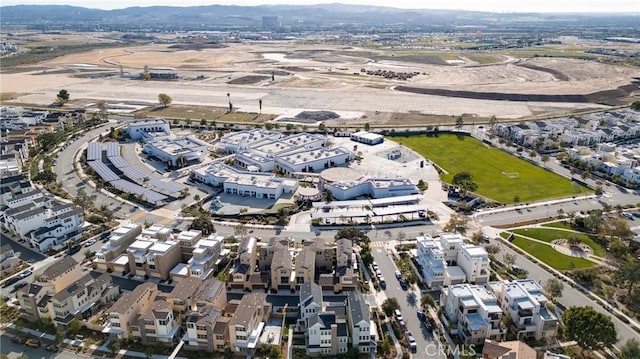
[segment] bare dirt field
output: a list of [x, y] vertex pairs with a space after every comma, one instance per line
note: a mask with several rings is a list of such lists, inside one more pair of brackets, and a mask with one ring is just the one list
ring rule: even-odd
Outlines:
[[[256, 43], [252, 44], [233, 44], [220, 48], [179, 47], [160, 44], [121, 48], [108, 48], [72, 54], [2, 73], [1, 91], [21, 94], [10, 103], [48, 104], [54, 100], [57, 92], [64, 87], [71, 95], [71, 107], [74, 100], [138, 101], [156, 103], [159, 92], [171, 95], [175, 104], [226, 107], [229, 101], [240, 111], [257, 112], [258, 100], [263, 100], [263, 113], [279, 114], [293, 110], [331, 110], [363, 112], [366, 117], [353, 120], [375, 123], [393, 124], [397, 118], [380, 113], [414, 113], [411, 123], [427, 114], [450, 116], [466, 114], [487, 118], [493, 115], [503, 118], [520, 118], [543, 113], [564, 113], [586, 108], [598, 108], [596, 104], [564, 101], [554, 102], [534, 101], [497, 101], [491, 98], [485, 99], [446, 97], [441, 93], [423, 94], [394, 91], [395, 86], [475, 92], [500, 92], [553, 95], [584, 94], [613, 89], [629, 84], [635, 77], [640, 77], [640, 69], [602, 64], [595, 61], [570, 58], [539, 58], [521, 59], [505, 55], [480, 55], [458, 56], [454, 54], [426, 52], [394, 53], [340, 46], [301, 45], [290, 43]], [[153, 71], [178, 73], [178, 81], [144, 81], [104, 75], [110, 73], [140, 74], [146, 66]], [[360, 70], [387, 71], [417, 74], [407, 80], [391, 79], [366, 74]], [[466, 62], [453, 66], [446, 63], [448, 58]], [[273, 82], [270, 74], [277, 71]]]

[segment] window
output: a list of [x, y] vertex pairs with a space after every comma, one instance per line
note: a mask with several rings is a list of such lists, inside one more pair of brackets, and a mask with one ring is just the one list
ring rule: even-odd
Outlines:
[[216, 339], [219, 340], [224, 340], [224, 336], [222, 335], [216, 335]]
[[224, 345], [222, 344], [217, 344], [216, 348], [219, 350], [220, 350], [224, 349]]
[[[110, 324], [114, 327], [119, 327], [121, 326], [120, 323], [112, 323]], [[57, 311], [56, 314], [58, 314]]]
[[156, 334], [156, 330], [154, 329], [145, 329], [145, 333], [148, 334]]
[[193, 328], [196, 326], [192, 323], [187, 323], [187, 327], [189, 328]]
[[159, 319], [158, 324], [162, 326], [166, 326], [167, 322], [166, 320], [160, 320]]
[[199, 339], [207, 339], [207, 335], [205, 334], [198, 334], [197, 337]]
[[197, 325], [197, 330], [206, 330], [206, 326], [199, 325], [198, 327]]

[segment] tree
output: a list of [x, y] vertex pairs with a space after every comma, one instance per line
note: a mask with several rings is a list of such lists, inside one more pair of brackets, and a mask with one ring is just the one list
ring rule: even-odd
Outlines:
[[550, 160], [550, 156], [546, 154], [545, 154], [541, 156], [540, 160], [542, 161], [544, 166], [546, 167], [546, 163]]
[[292, 131], [294, 129], [294, 125], [290, 123], [287, 123], [285, 127], [287, 131]]
[[427, 183], [422, 179], [420, 179], [417, 184], [416, 186], [420, 191], [424, 191], [428, 189], [428, 183]]
[[615, 240], [611, 241], [608, 247], [609, 252], [615, 257], [618, 258], [622, 259], [626, 257], [629, 253], [629, 247], [622, 241], [617, 239], [613, 239]]
[[382, 306], [382, 309], [386, 316], [389, 317], [393, 315], [395, 311], [396, 310], [400, 308], [399, 304], [396, 298], [394, 297], [390, 297], [392, 298], [388, 298], [383, 302]]
[[207, 122], [206, 119], [201, 119], [200, 124], [200, 126], [206, 126]]
[[365, 131], [369, 131], [370, 129], [370, 122], [369, 124], [368, 122], [364, 124], [364, 129]]
[[108, 116], [108, 105], [106, 101], [102, 100], [101, 100], [96, 103], [96, 107], [98, 108], [98, 114], [101, 120], [106, 120]]
[[331, 190], [325, 190], [323, 194], [323, 200], [328, 203], [334, 200]]
[[369, 242], [369, 238], [366, 233], [359, 229], [355, 227], [347, 227], [341, 229], [337, 232], [335, 236], [335, 240], [344, 239], [349, 239], [357, 243], [365, 242]]
[[204, 213], [197, 217], [196, 217], [189, 228], [189, 229], [193, 229], [202, 231], [203, 235], [207, 235], [215, 233], [215, 228], [212, 222], [210, 216], [206, 213]]
[[546, 281], [544, 288], [547, 295], [549, 295], [552, 299], [561, 297], [564, 287], [563, 283], [559, 280], [555, 278], [550, 278], [550, 279]]
[[120, 345], [119, 341], [112, 341], [109, 345], [110, 352], [113, 358], [116, 354], [120, 349]]
[[485, 249], [488, 254], [490, 254], [494, 255], [500, 252], [500, 248], [496, 245], [494, 244], [490, 244], [486, 246], [485, 245]]
[[152, 79], [151, 73], [147, 72], [144, 72], [142, 75], [143, 79], [146, 81], [148, 81]]
[[164, 108], [168, 107], [168, 105], [172, 103], [172, 97], [166, 94], [162, 93], [158, 95], [158, 100], [161, 106]]
[[635, 285], [640, 282], [640, 261], [632, 260], [625, 263], [617, 269], [614, 273], [614, 280], [618, 285], [623, 286], [627, 285], [628, 295], [630, 296]]
[[445, 232], [455, 232], [457, 231], [463, 234], [466, 232], [466, 228], [467, 220], [459, 215], [455, 214], [450, 217], [449, 223], [448, 221], [447, 225], [443, 228]]
[[623, 219], [615, 218], [611, 218], [603, 221], [602, 225], [598, 233], [601, 238], [607, 240], [611, 241], [618, 240], [625, 241], [631, 239], [634, 235], [633, 231], [631, 231], [627, 220]]
[[435, 301], [432, 296], [428, 294], [424, 294], [421, 298], [420, 303], [422, 308], [430, 308], [428, 307], [434, 308], [437, 306], [436, 305]]
[[91, 195], [93, 196], [88, 195], [84, 189], [79, 189], [77, 192], [76, 196], [73, 200], [73, 204], [77, 206], [82, 207], [86, 209], [91, 209], [94, 205], [94, 200], [96, 199], [96, 195]]
[[258, 102], [259, 104], [259, 113], [261, 113], [262, 109], [263, 100], [261, 99], [260, 98]]
[[152, 358], [154, 353], [154, 349], [152, 347], [146, 346], [144, 351], [145, 357], [146, 359], [150, 359]]
[[68, 330], [69, 332], [74, 335], [78, 333], [82, 327], [82, 323], [78, 319], [74, 319], [69, 323]]
[[456, 129], [461, 129], [464, 125], [464, 118], [463, 120], [462, 116], [458, 116], [456, 119], [455, 125]]
[[381, 354], [386, 355], [388, 355], [391, 351], [391, 339], [390, 334], [386, 334], [384, 339], [381, 345]]
[[270, 347], [269, 354], [269, 358], [271, 358], [278, 359], [282, 357], [282, 355], [281, 351], [279, 347], [275, 345], [273, 345]]
[[234, 228], [234, 234], [239, 237], [243, 237], [247, 235], [248, 230], [245, 224], [239, 223], [241, 224], [237, 224]]
[[583, 219], [583, 226], [592, 233], [598, 233], [604, 222], [603, 218], [603, 214], [602, 210], [594, 210], [589, 213], [589, 215]]
[[513, 266], [514, 265], [516, 260], [516, 256], [514, 254], [506, 253], [506, 251], [503, 255], [503, 262], [509, 267]]
[[640, 343], [637, 339], [633, 338], [625, 343], [620, 349], [621, 353], [620, 354], [619, 359], [635, 359], [640, 358]]
[[494, 129], [496, 124], [497, 124], [497, 119], [495, 115], [492, 115], [489, 122], [489, 125], [492, 130]]
[[583, 350], [599, 350], [610, 347], [617, 342], [617, 335], [615, 327], [609, 316], [607, 316], [596, 311], [591, 307], [571, 307], [563, 313], [562, 317], [565, 330], [564, 331], [567, 339], [576, 341]]
[[48, 132], [46, 133], [39, 134], [37, 139], [40, 146], [46, 153], [51, 150], [60, 143], [62, 139], [62, 135], [57, 132]]
[[468, 191], [473, 192], [477, 190], [478, 186], [474, 181], [473, 183], [473, 177], [471, 173], [467, 172], [461, 172], [454, 175], [452, 182], [452, 184], [460, 188], [465, 196]]
[[477, 231], [473, 233], [471, 237], [471, 241], [476, 244], [482, 243], [480, 242], [483, 241], [483, 235], [481, 231]]
[[516, 204], [520, 203], [520, 197], [519, 195], [515, 195], [513, 201]]
[[581, 242], [581, 240], [575, 235], [570, 235], [567, 240], [568, 244], [573, 247], [578, 246]]
[[373, 261], [373, 257], [371, 253], [371, 250], [369, 246], [366, 242], [365, 242], [361, 244], [361, 248], [360, 255], [361, 259], [366, 265], [370, 265]]
[[631, 104], [631, 108], [636, 111], [640, 111], [640, 101], [635, 101]]
[[69, 101], [70, 97], [70, 95], [67, 90], [63, 89], [61, 90], [60, 90], [56, 97], [57, 97], [57, 102], [63, 105]]

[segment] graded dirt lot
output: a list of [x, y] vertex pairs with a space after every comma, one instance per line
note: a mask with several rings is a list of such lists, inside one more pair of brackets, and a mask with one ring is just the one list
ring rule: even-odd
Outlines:
[[[572, 58], [537, 58], [521, 59], [506, 55], [471, 54], [466, 56], [448, 53], [378, 51], [341, 46], [306, 45], [285, 42], [277, 43], [228, 44], [222, 48], [188, 47], [162, 44], [102, 49], [68, 55], [2, 73], [1, 91], [22, 94], [11, 102], [47, 105], [53, 101], [57, 92], [64, 87], [71, 95], [71, 105], [103, 99], [109, 101], [138, 101], [156, 104], [159, 92], [171, 95], [175, 104], [225, 106], [231, 101], [238, 111], [258, 112], [258, 100], [262, 100], [264, 113], [280, 114], [294, 110], [324, 110], [351, 111], [367, 116], [344, 120], [389, 124], [390, 117], [379, 113], [410, 113], [454, 116], [465, 114], [486, 118], [494, 115], [503, 118], [518, 118], [545, 113], [562, 113], [601, 106], [591, 103], [568, 102], [573, 98], [557, 102], [545, 102], [544, 97], [538, 97], [539, 101], [500, 101], [484, 97], [479, 99], [442, 96], [438, 93], [424, 94], [395, 91], [396, 86], [458, 91], [556, 95], [588, 94], [627, 85], [636, 77], [640, 77], [640, 69], [602, 64], [595, 61]], [[146, 66], [152, 72], [176, 72], [180, 79], [175, 81], [145, 81], [119, 77], [120, 70], [126, 75], [140, 74]], [[386, 78], [382, 75], [369, 75], [361, 70], [415, 74], [407, 80]], [[446, 64], [451, 60], [462, 61], [459, 65]], [[271, 72], [277, 72], [272, 81]]]

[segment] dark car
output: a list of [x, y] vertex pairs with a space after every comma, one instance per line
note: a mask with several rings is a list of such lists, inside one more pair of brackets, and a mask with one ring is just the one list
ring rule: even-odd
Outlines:
[[16, 343], [23, 344], [26, 342], [26, 338], [25, 338], [21, 336], [16, 336], [12, 338], [12, 342]]
[[426, 316], [424, 312], [422, 310], [418, 310], [417, 313], [418, 318], [422, 321], [426, 320]]
[[68, 249], [67, 253], [68, 255], [72, 255], [79, 252], [81, 250], [81, 246], [78, 244], [74, 244]]
[[406, 280], [403, 278], [401, 278], [399, 282], [401, 287], [403, 290], [407, 290], [408, 289], [408, 285]]
[[15, 276], [8, 279], [3, 283], [2, 287], [7, 287], [12, 285], [18, 282], [21, 279], [17, 276]]
[[52, 352], [57, 352], [59, 350], [57, 346], [52, 344], [53, 345], [49, 345], [45, 347], [45, 350]]

